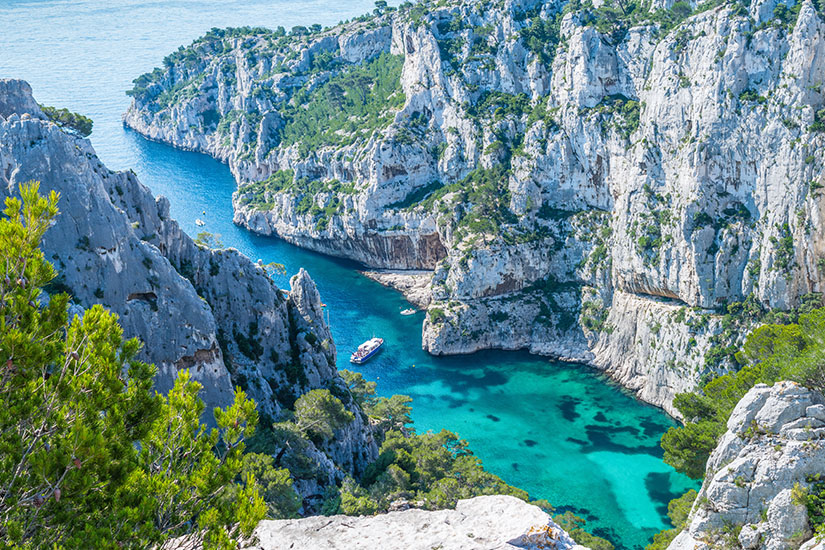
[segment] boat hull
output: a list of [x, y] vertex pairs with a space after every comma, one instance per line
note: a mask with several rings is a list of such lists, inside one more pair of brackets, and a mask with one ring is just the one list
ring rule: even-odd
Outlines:
[[363, 356], [357, 357], [353, 355], [350, 359], [350, 362], [354, 364], [362, 364], [366, 362], [377, 354], [381, 351], [383, 347], [383, 343]]

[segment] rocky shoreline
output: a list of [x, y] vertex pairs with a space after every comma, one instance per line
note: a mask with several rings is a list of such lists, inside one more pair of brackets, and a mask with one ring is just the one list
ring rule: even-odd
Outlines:
[[426, 310], [432, 299], [429, 287], [432, 276], [432, 272], [424, 271], [409, 271], [388, 270], [384, 271], [359, 271], [362, 275], [387, 287], [395, 289], [403, 295], [406, 300], [416, 308], [420, 310]]

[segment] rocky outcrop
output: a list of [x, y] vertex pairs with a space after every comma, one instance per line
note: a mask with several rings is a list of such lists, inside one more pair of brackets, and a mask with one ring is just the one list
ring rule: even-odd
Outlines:
[[73, 136], [46, 119], [32, 97], [29, 85], [19, 80], [0, 80], [0, 197], [15, 195], [19, 184], [31, 180], [41, 181], [41, 192], [60, 192], [59, 215], [43, 239], [43, 252], [60, 274], [50, 290], [70, 292], [77, 311], [99, 302], [118, 315], [126, 336], [143, 340], [142, 358], [157, 365], [156, 388], [168, 391], [180, 370], [188, 370], [202, 386], [206, 410], [232, 403], [234, 386], [241, 386], [257, 401], [263, 422], [269, 422], [311, 388], [330, 388], [343, 397], [356, 419], [315, 450], [320, 470], [316, 479], [303, 481], [309, 494], [318, 491], [317, 483], [329, 484], [348, 475], [358, 476], [378, 455], [371, 427], [336, 372], [334, 343], [321, 311], [321, 301], [314, 283], [303, 269], [293, 277], [289, 294], [276, 287], [266, 270], [234, 250], [213, 250], [194, 243], [169, 216], [169, 202], [163, 197], [155, 199], [131, 172], [111, 172], [99, 161], [89, 141]]
[[430, 284], [432, 277], [432, 272], [424, 271], [362, 271], [361, 273], [367, 277], [383, 285], [394, 289], [402, 293], [407, 300], [417, 308], [422, 309], [426, 309], [432, 299], [431, 294]]
[[[228, 163], [240, 186], [234, 198], [235, 221], [255, 231], [327, 253], [352, 258], [375, 268], [433, 270], [428, 317], [423, 326], [422, 346], [434, 354], [464, 353], [483, 348], [526, 349], [553, 356], [581, 360], [608, 371], [646, 400], [668, 407], [675, 391], [689, 387], [710, 370], [725, 370], [726, 363], [698, 361], [700, 372], [673, 367], [687, 354], [702, 358], [720, 334], [718, 316], [698, 326], [671, 312], [686, 306], [712, 315], [751, 296], [762, 308], [793, 309], [806, 295], [823, 292], [823, 163], [814, 152], [823, 145], [825, 24], [809, 0], [782, 11], [770, 0], [743, 9], [739, 3], [704, 4], [672, 30], [661, 27], [658, 16], [635, 15], [635, 28], [600, 20], [603, 14], [588, 6], [565, 10], [565, 2], [510, 0], [494, 5], [455, 1], [415, 5], [317, 33], [282, 36], [254, 29], [213, 32], [167, 59], [167, 67], [138, 79], [125, 123], [151, 138], [212, 155]], [[348, 104], [349, 78], [382, 95]], [[673, 339], [656, 338], [659, 315], [667, 317]]]
[[801, 546], [800, 545], [800, 550], [823, 550], [825, 547], [825, 540], [820, 541], [814, 538], [808, 541]]
[[[585, 550], [585, 547], [577, 545], [545, 512], [512, 496], [481, 496], [458, 501], [454, 510], [428, 511], [413, 509], [366, 517], [335, 516], [329, 517], [320, 516], [293, 520], [263, 520], [253, 533], [254, 547], [263, 550], [283, 550], [296, 548], [326, 550], [431, 550], [437, 548], [443, 550], [535, 550], [552, 548], [556, 550]], [[166, 545], [169, 550], [187, 547], [183, 541]]]
[[[797, 548], [812, 535], [807, 510], [794, 496], [795, 487], [806, 488], [811, 485], [810, 477], [822, 474], [825, 457], [825, 398], [792, 382], [780, 382], [771, 387], [761, 384], [754, 387], [739, 402], [730, 417], [725, 433], [708, 461], [705, 481], [695, 502], [686, 529], [668, 546], [669, 550], [694, 550], [741, 547], [746, 550], [783, 550]], [[817, 545], [816, 541], [811, 541], [805, 548]]]

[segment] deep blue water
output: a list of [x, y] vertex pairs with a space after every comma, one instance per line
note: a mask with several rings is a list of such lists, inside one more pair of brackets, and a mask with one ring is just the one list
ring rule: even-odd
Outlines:
[[[328, 307], [342, 369], [352, 348], [374, 334], [386, 338], [386, 350], [360, 370], [369, 378], [378, 380], [379, 394], [405, 393], [414, 397], [414, 421], [419, 430], [448, 428], [468, 440], [488, 469], [537, 498], [545, 498], [561, 509], [571, 509], [588, 520], [588, 528], [627, 549], [644, 547], [655, 532], [666, 527], [666, 504], [694, 484], [662, 462], [657, 439], [674, 422], [658, 409], [640, 403], [599, 374], [582, 366], [553, 362], [524, 353], [486, 352], [464, 357], [432, 358], [420, 350], [421, 314], [404, 318], [397, 313], [407, 305], [400, 295], [358, 275], [356, 265], [305, 251], [277, 240], [258, 237], [232, 224], [230, 197], [235, 185], [227, 168], [210, 158], [152, 143], [123, 128], [119, 119], [130, 101], [124, 94], [135, 77], [159, 64], [163, 56], [213, 27], [330, 24], [368, 11], [373, 3], [362, 0], [334, 3], [317, 0], [172, 0], [128, 0], [105, 2], [98, 0], [0, 0], [0, 77], [27, 78], [41, 103], [69, 108], [92, 117], [96, 125], [91, 140], [102, 159], [113, 169], [134, 169], [143, 183], [171, 200], [172, 213], [190, 234], [197, 234], [196, 217], [208, 222], [204, 229], [221, 235], [222, 241], [255, 259], [281, 262], [291, 274], [302, 266], [312, 274]], [[286, 276], [277, 281], [286, 287]]]

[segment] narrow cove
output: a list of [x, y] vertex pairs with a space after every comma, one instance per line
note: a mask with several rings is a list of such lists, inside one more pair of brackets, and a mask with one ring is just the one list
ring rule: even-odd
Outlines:
[[[232, 223], [231, 196], [235, 183], [227, 167], [210, 158], [150, 142], [133, 132], [124, 131], [141, 162], [135, 170], [143, 183], [170, 199], [172, 214], [191, 235], [205, 230], [220, 235], [222, 242], [257, 260], [283, 262], [289, 275], [276, 278], [279, 285], [288, 289], [288, 276], [303, 267], [314, 277], [327, 308], [337, 348], [339, 368], [352, 368], [348, 361], [351, 350], [373, 335], [385, 337], [385, 350], [358, 370], [377, 383], [380, 395], [405, 394], [413, 397], [413, 417], [418, 431], [449, 429], [466, 439], [485, 467], [511, 484], [529, 491], [532, 498], [548, 499], [560, 512], [570, 510], [587, 520], [588, 529], [622, 548], [643, 548], [660, 529], [667, 528], [667, 502], [697, 485], [662, 462], [658, 442], [662, 433], [675, 423], [663, 411], [642, 403], [600, 373], [585, 366], [552, 361], [523, 352], [492, 351], [457, 357], [433, 357], [420, 350], [420, 315], [402, 316], [399, 312], [409, 305], [399, 294], [359, 275], [357, 264], [306, 251], [279, 240], [254, 235]], [[201, 219], [207, 224], [199, 228], [194, 220]]]
[[[119, 119], [130, 101], [124, 94], [133, 78], [161, 62], [162, 56], [215, 26], [250, 24], [271, 26], [315, 23], [327, 24], [368, 11], [373, 2], [354, 2], [339, 10], [318, 2], [247, 2], [243, 11], [236, 6], [201, 14], [192, 2], [182, 2], [175, 14], [159, 18], [151, 2], [131, 0], [129, 19], [116, 9], [85, 1], [71, 2], [72, 10], [57, 2], [44, 2], [35, 10], [15, 1], [0, 8], [0, 20], [17, 30], [0, 38], [4, 57], [0, 62], [0, 76], [29, 79], [39, 100], [86, 114], [96, 122], [91, 139], [103, 160], [115, 169], [132, 169], [153, 192], [170, 198], [173, 215], [191, 236], [205, 230], [220, 235], [224, 244], [238, 249], [252, 258], [283, 263], [290, 275], [303, 266], [313, 276], [328, 308], [341, 368], [349, 368], [348, 358], [352, 348], [373, 335], [385, 337], [387, 349], [359, 370], [369, 379], [377, 380], [380, 395], [407, 394], [413, 397], [415, 427], [420, 431], [450, 429], [466, 439], [487, 468], [511, 484], [529, 491], [532, 497], [547, 499], [560, 511], [569, 510], [588, 520], [587, 529], [623, 548], [642, 548], [654, 533], [669, 526], [665, 515], [668, 501], [697, 485], [662, 462], [658, 438], [674, 422], [660, 410], [641, 403], [588, 367], [560, 363], [518, 352], [485, 352], [463, 357], [435, 358], [420, 351], [421, 314], [405, 317], [398, 313], [408, 305], [400, 295], [358, 275], [356, 264], [320, 256], [277, 240], [256, 236], [232, 224], [231, 197], [235, 185], [227, 167], [209, 158], [150, 142], [122, 128]], [[288, 288], [288, 277], [280, 277], [277, 284]], [[43, 28], [55, 29], [49, 37], [37, 31]], [[203, 229], [195, 225], [197, 217], [207, 222]], [[96, 28], [96, 40], [89, 37], [90, 28]], [[100, 47], [100, 36], [106, 37], [107, 47]]]

